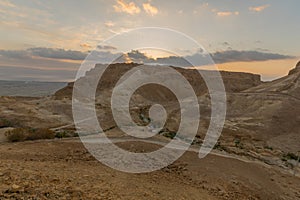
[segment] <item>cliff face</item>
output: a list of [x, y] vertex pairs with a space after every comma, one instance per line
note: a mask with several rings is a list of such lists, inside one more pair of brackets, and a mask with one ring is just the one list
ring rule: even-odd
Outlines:
[[294, 73], [300, 72], [300, 60], [296, 65], [294, 69], [290, 70], [289, 75], [296, 74]]

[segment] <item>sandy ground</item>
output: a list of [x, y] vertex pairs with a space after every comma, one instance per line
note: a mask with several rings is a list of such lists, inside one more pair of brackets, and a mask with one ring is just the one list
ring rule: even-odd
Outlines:
[[[258, 163], [245, 162], [241, 160], [212, 155], [200, 160], [195, 152], [187, 152], [177, 161], [168, 167], [151, 173], [139, 174], [130, 174], [117, 171], [105, 166], [93, 158], [82, 145], [78, 139], [40, 141], [19, 143], [6, 143], [0, 144], [0, 199], [100, 199], [198, 199], [288, 199], [292, 200], [300, 199], [300, 178], [279, 169]], [[125, 149], [136, 152], [148, 151], [159, 146], [141, 142], [123, 142], [118, 145]]]

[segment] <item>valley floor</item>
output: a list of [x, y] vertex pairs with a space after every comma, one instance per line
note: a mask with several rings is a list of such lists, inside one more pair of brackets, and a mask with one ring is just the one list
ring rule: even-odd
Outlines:
[[[181, 199], [264, 199], [288, 199], [292, 200], [300, 199], [300, 178], [277, 168], [262, 164], [211, 154], [203, 159], [199, 159], [196, 152], [186, 152], [178, 161], [163, 169], [155, 172], [142, 174], [131, 174], [119, 172], [108, 167], [95, 160], [87, 151], [78, 139], [65, 139], [61, 140], [51, 140], [17, 143], [0, 143], [0, 199], [82, 199]], [[147, 151], [158, 145], [142, 142], [120, 142], [120, 146], [131, 151]]]

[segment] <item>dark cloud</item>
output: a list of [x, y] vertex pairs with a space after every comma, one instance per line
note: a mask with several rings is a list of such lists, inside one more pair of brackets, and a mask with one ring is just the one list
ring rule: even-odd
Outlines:
[[30, 56], [29, 52], [22, 50], [0, 50], [0, 56], [2, 56], [10, 58], [24, 58]]
[[113, 51], [118, 49], [116, 47], [104, 45], [105, 46], [99, 45], [97, 46], [97, 50]]
[[240, 51], [232, 50], [228, 50], [226, 51], [218, 52], [211, 54], [211, 56], [216, 63], [220, 63], [237, 62], [247, 62], [258, 61], [277, 60], [294, 58], [293, 56], [284, 55], [280, 54], [270, 53], [255, 51]]
[[270, 50], [269, 49], [261, 48], [257, 48], [254, 50], [262, 52], [270, 52]]
[[185, 67], [190, 66], [192, 62], [194, 65], [201, 66], [211, 64], [213, 59], [214, 62], [219, 64], [233, 62], [249, 62], [258, 61], [277, 60], [295, 58], [292, 56], [284, 55], [272, 53], [257, 51], [238, 51], [229, 49], [225, 51], [212, 53], [210, 55], [199, 52], [195, 53], [195, 54], [182, 57], [173, 56], [155, 59], [147, 57], [146, 55], [138, 51], [133, 51], [127, 54], [127, 55], [133, 62], [149, 64], [154, 64], [169, 65]]
[[43, 58], [61, 59], [78, 60], [84, 60], [87, 55], [87, 52], [76, 51], [70, 50], [59, 49], [49, 48], [38, 47], [36, 48], [31, 48], [24, 50], [0, 50], [0, 55], [11, 58], [24, 58], [33, 56], [37, 56]]
[[227, 42], [223, 42], [222, 45], [224, 46], [228, 46], [231, 45]]
[[[78, 60], [84, 60], [88, 54], [88, 52], [84, 52], [71, 50], [60, 49], [46, 48], [39, 47], [37, 48], [30, 48], [26, 50], [0, 50], [0, 55], [11, 58], [23, 58], [28, 57], [35, 56], [43, 58], [61, 59]], [[215, 63], [242, 62], [260, 61], [275, 60], [295, 58], [292, 56], [266, 52], [266, 50], [262, 49], [257, 49], [258, 51], [244, 51], [230, 50], [217, 52], [210, 54]], [[146, 63], [153, 63], [171, 65], [177, 65], [182, 66], [191, 65], [184, 60], [192, 61], [198, 65], [204, 65], [210, 63], [208, 55], [198, 52], [192, 55], [187, 56], [183, 58], [181, 57], [173, 56], [155, 59], [149, 57], [143, 53], [139, 51], [134, 50], [123, 56], [130, 58], [131, 62]], [[122, 57], [122, 54], [118, 53], [113, 53], [108, 49], [117, 49], [114, 47], [108, 46], [98, 46], [98, 50], [101, 47], [102, 50], [106, 49], [106, 51], [93, 51], [97, 59], [109, 62], [113, 58]]]
[[31, 48], [26, 50], [29, 52], [31, 52], [32, 55], [47, 58], [60, 59], [79, 60], [84, 60], [87, 55], [87, 53], [85, 52], [70, 50], [61, 49], [45, 48], [40, 47], [36, 48]]
[[140, 58], [140, 60], [151, 59], [145, 55], [145, 54], [138, 51], [138, 50], [134, 50], [132, 51], [127, 54], [131, 59], [135, 59], [139, 60]]
[[159, 63], [157, 64], [166, 65], [170, 65], [174, 66], [187, 67], [192, 65], [187, 61], [187, 59], [180, 57], [175, 56], [171, 56], [169, 57], [162, 58], [158, 58], [151, 64]]

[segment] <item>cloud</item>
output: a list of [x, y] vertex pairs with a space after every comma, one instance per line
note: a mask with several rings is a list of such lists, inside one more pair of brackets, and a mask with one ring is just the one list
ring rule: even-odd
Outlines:
[[[40, 48], [31, 48], [23, 50], [0, 50], [0, 69], [1, 67], [0, 79], [5, 80], [28, 80], [51, 81], [70, 81], [74, 79], [77, 71], [82, 61], [88, 54], [88, 52], [85, 52], [69, 50], [53, 48], [54, 49], [48, 48], [38, 47]], [[100, 60], [104, 63], [108, 63], [113, 60], [123, 55], [121, 54], [115, 54], [107, 50], [114, 47], [104, 46], [102, 51], [93, 51], [93, 58]], [[119, 60], [119, 62], [123, 62], [123, 60]]]
[[7, 0], [1, 0], [0, 3], [0, 7], [9, 7], [13, 8], [16, 7], [13, 3]]
[[173, 56], [166, 57], [154, 59], [141, 52], [137, 51], [133, 51], [127, 54], [126, 56], [131, 62], [151, 64], [169, 65], [185, 67], [192, 66], [188, 61], [192, 62], [198, 66], [202, 66], [206, 65], [211, 64], [211, 58], [215, 63], [220, 64], [234, 62], [251, 62], [258, 61], [279, 60], [295, 58], [293, 56], [283, 55], [274, 53], [270, 53], [257, 51], [251, 50], [253, 51], [243, 51], [231, 50], [222, 51], [213, 53], [209, 55], [207, 54], [203, 54], [202, 52], [198, 52], [194, 54], [183, 57]]
[[146, 13], [152, 16], [156, 15], [158, 13], [158, 9], [149, 3], [144, 3], [143, 5], [143, 9], [144, 9]]
[[141, 10], [140, 9], [138, 6], [136, 6], [134, 2], [131, 2], [127, 3], [123, 0], [117, 0], [117, 5], [115, 5], [113, 6], [116, 12], [123, 12], [131, 15], [138, 14], [139, 14]]
[[[68, 64], [72, 63], [79, 64], [88, 56], [89, 52], [83, 51], [68, 50], [55, 48], [50, 48], [38, 47], [36, 48], [30, 48], [23, 50], [0, 50], [0, 65], [12, 66], [13, 65], [19, 66], [23, 64], [27, 66], [47, 66], [48, 64], [52, 67], [54, 62], [56, 67], [58, 65]], [[123, 55], [120, 53], [115, 53], [116, 48], [112, 46], [98, 46], [96, 50], [92, 51], [92, 58], [103, 62], [104, 63], [108, 63]]]
[[52, 48], [36, 47], [38, 48], [31, 48], [24, 50], [0, 50], [0, 56], [4, 56], [8, 58], [17, 59], [22, 58], [33, 57], [48, 58], [62, 60], [84, 60], [87, 55], [87, 53], [85, 52], [69, 50]]
[[3, 56], [9, 58], [16, 58], [20, 59], [21, 58], [25, 58], [30, 56], [30, 53], [26, 51], [22, 50], [0, 50], [0, 56]]
[[30, 50], [0, 50], [0, 66], [1, 70], [0, 77], [1, 80], [26, 80], [49, 81], [69, 81], [75, 78], [76, 72], [80, 65], [79, 61], [68, 62], [64, 60], [56, 59], [51, 59], [40, 57], [34, 56]]
[[271, 6], [269, 5], [264, 5], [260, 6], [254, 7], [249, 7], [249, 10], [255, 12], [260, 12], [264, 10], [269, 7]]
[[117, 48], [116, 47], [104, 45], [105, 46], [99, 45], [97, 46], [97, 50], [103, 50], [110, 51], [117, 50]]
[[106, 23], [105, 21], [105, 26], [110, 28], [115, 26], [115, 23], [111, 21], [107, 21]]
[[214, 9], [210, 10], [218, 16], [221, 17], [226, 17], [234, 15], [236, 15], [236, 16], [240, 14], [238, 11], [219, 11], [216, 9]]
[[132, 51], [126, 54], [127, 61], [128, 60], [129, 60], [133, 62], [140, 63], [150, 63], [154, 61], [155, 60], [149, 57], [145, 54], [137, 50], [132, 50]]
[[[12, 59], [19, 59], [36, 57], [45, 58], [49, 58], [59, 60], [69, 60], [80, 61], [85, 59], [89, 52], [84, 52], [78, 51], [61, 49], [53, 48], [47, 48], [39, 47], [37, 48], [31, 48], [24, 50], [0, 50], [0, 56]], [[265, 61], [270, 60], [276, 60], [289, 59], [294, 58], [293, 56], [285, 55], [274, 53], [264, 52], [255, 50], [246, 51], [228, 50], [215, 52], [210, 54], [213, 60], [217, 63], [240, 62]], [[134, 50], [124, 55], [128, 58], [133, 62], [143, 63], [147, 63], [170, 64], [183, 63], [182, 57], [173, 56], [154, 59], [143, 53], [136, 50]], [[104, 46], [98, 45], [96, 51], [97, 57], [101, 58], [105, 60], [111, 60], [108, 58], [116, 57], [116, 55], [121, 56], [123, 55], [119, 53], [112, 53], [111, 51], [117, 50], [117, 48], [112, 46]], [[197, 52], [194, 54], [186, 56], [189, 60], [202, 58], [201, 59], [205, 60], [207, 55], [201, 52]]]
[[81, 45], [80, 43], [80, 47], [88, 49], [90, 49], [92, 46], [86, 43], [82, 43]]
[[226, 50], [228, 51], [216, 52], [210, 55], [216, 63], [220, 63], [237, 62], [247, 62], [260, 61], [277, 60], [288, 59], [295, 58], [292, 56], [285, 55], [273, 53], [268, 53], [256, 51], [244, 51], [230, 50]]
[[239, 12], [238, 11], [232, 12], [228, 12], [230, 11], [226, 12], [216, 12], [217, 16], [221, 17], [225, 17], [235, 15], [239, 15]]
[[77, 60], [84, 60], [87, 55], [87, 53], [79, 51], [70, 50], [60, 49], [46, 48], [40, 47], [36, 47], [38, 48], [31, 48], [26, 50], [32, 54], [32, 55], [41, 57], [46, 58], [58, 59]]

